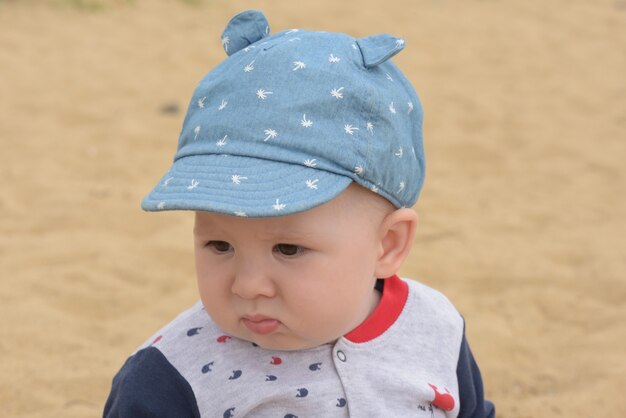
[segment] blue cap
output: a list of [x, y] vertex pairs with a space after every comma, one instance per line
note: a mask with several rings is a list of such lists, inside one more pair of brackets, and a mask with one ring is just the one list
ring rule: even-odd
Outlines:
[[352, 181], [386, 198], [397, 207], [410, 207], [416, 202], [424, 180], [424, 158], [422, 140], [422, 107], [410, 82], [389, 59], [404, 48], [405, 40], [385, 34], [356, 38], [344, 34], [293, 29], [270, 35], [268, 22], [262, 12], [251, 10], [240, 13], [231, 19], [223, 33], [222, 44], [229, 57], [203, 78], [194, 92], [183, 124], [173, 165], [142, 203], [142, 208], [149, 211], [174, 210], [209, 211], [232, 215], [254, 217], [280, 216], [305, 211], [329, 201], [341, 193]]

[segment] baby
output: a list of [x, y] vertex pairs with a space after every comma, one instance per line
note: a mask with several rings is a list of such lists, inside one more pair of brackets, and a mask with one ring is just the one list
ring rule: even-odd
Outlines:
[[201, 80], [189, 104], [172, 167], [141, 205], [146, 211], [195, 210], [195, 257], [200, 301], [155, 334], [128, 359], [115, 377], [104, 411], [104, 417], [495, 417], [493, 404], [484, 400], [481, 375], [464, 336], [464, 320], [444, 295], [415, 281], [400, 278], [395, 274], [411, 250], [418, 220], [413, 207], [423, 183], [422, 110], [414, 89], [390, 59], [404, 48], [404, 40], [386, 34], [355, 39], [345, 34], [290, 29], [270, 36], [267, 20], [260, 11], [245, 11], [228, 22], [221, 41], [229, 57]]

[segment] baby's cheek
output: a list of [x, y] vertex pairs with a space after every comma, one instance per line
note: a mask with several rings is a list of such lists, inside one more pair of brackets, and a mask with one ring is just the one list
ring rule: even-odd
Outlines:
[[210, 267], [209, 269], [209, 264], [206, 259], [196, 252], [195, 261], [196, 272], [196, 276], [198, 283], [200, 283], [208, 278]]
[[197, 285], [200, 296], [203, 301], [208, 298], [211, 294], [210, 289], [210, 284], [206, 277], [198, 273], [197, 278]]
[[224, 311], [228, 299], [227, 295], [224, 294], [225, 290], [223, 287], [216, 285], [215, 281], [207, 277], [198, 277], [198, 289], [200, 297], [206, 310], [214, 317]]
[[297, 305], [297, 313], [302, 329], [307, 331], [314, 339], [320, 340], [319, 343], [325, 343], [338, 338], [351, 329], [351, 325], [354, 320], [354, 316], [345, 306], [344, 301], [326, 296], [320, 296], [317, 300], [306, 303], [301, 303]]

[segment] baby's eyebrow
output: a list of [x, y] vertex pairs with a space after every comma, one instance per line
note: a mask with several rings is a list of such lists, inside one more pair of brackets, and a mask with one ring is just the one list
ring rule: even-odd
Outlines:
[[211, 233], [220, 232], [221, 228], [219, 227], [218, 223], [207, 221], [203, 221], [202, 225], [198, 225], [197, 221], [194, 225], [193, 229], [193, 233], [195, 236], [208, 234]]
[[209, 230], [208, 232], [206, 228], [198, 228], [194, 227], [193, 230], [193, 236], [196, 237], [203, 237], [209, 235]]
[[304, 228], [298, 227], [282, 226], [278, 228], [271, 228], [266, 230], [259, 233], [259, 237], [264, 240], [271, 241], [280, 241], [285, 243], [289, 241], [295, 241], [306, 238], [318, 236], [315, 230]]
[[269, 240], [278, 241], [285, 243], [295, 242], [315, 237], [318, 236], [313, 232], [289, 232], [287, 233], [281, 233], [271, 234], [268, 238]]

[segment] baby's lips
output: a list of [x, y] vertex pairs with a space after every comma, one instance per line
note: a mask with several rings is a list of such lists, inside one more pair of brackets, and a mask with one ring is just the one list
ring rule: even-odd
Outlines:
[[251, 331], [257, 334], [264, 335], [269, 334], [273, 332], [277, 329], [280, 324], [280, 321], [263, 315], [247, 315], [242, 318], [243, 324]]

